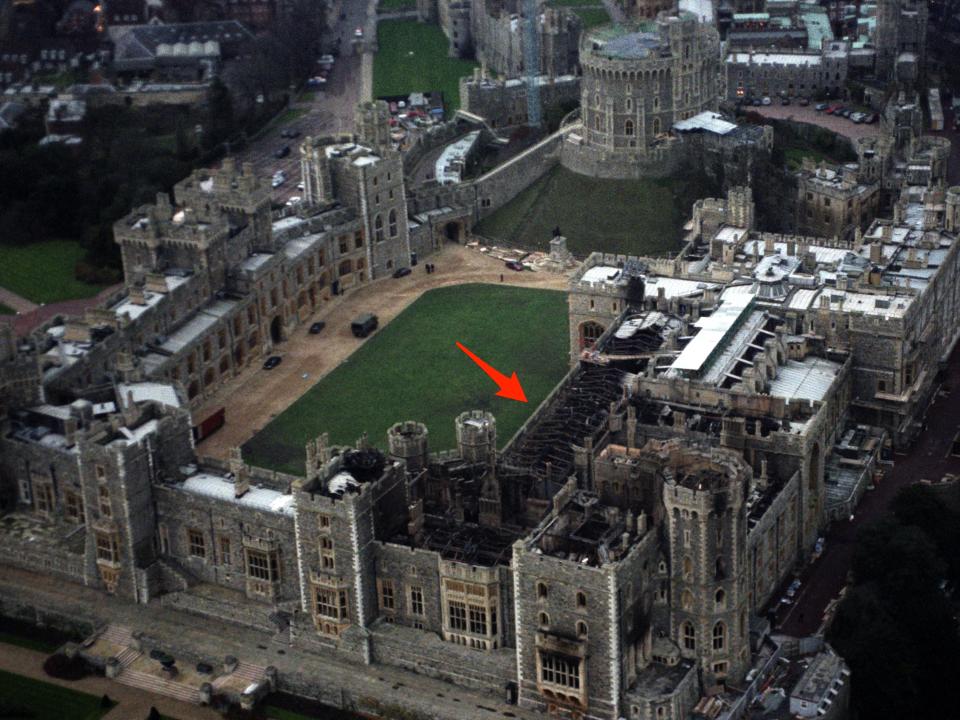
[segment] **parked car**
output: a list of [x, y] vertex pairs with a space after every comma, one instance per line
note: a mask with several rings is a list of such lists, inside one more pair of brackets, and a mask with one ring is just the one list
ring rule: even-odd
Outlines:
[[284, 138], [288, 138], [292, 139], [300, 136], [300, 131], [296, 129], [291, 128], [287, 128], [280, 132], [280, 136]]
[[278, 174], [273, 176], [271, 183], [271, 187], [275, 189], [279, 187], [286, 181], [286, 177], [282, 174]]
[[286, 201], [286, 205], [291, 207], [299, 204], [303, 201], [301, 196], [292, 196]]
[[290, 153], [290, 148], [288, 145], [284, 145], [276, 151], [275, 150], [274, 156], [279, 159], [287, 157]]
[[829, 106], [827, 103], [818, 103], [815, 107], [815, 111], [818, 112], [822, 112], [828, 110]]
[[842, 106], [838, 104], [833, 104], [826, 107], [825, 112], [827, 114], [835, 114], [838, 110], [842, 110]]
[[282, 362], [282, 356], [271, 356], [264, 362], [263, 369], [268, 370], [274, 369], [276, 367]]
[[840, 115], [845, 118], [849, 118], [853, 111], [849, 108], [845, 108], [839, 112]]
[[355, 28], [354, 32], [354, 36], [357, 38], [362, 38], [364, 35], [363, 28], [359, 26]]
[[801, 106], [808, 106], [809, 104], [809, 99], [806, 97], [802, 97], [798, 100], [798, 104]]
[[319, 65], [323, 68], [328, 70], [331, 69], [335, 62], [334, 57], [330, 54], [325, 54], [320, 56], [318, 60]]
[[866, 119], [864, 121], [865, 123], [870, 124], [876, 123], [878, 120], [878, 115], [875, 113], [870, 113]]
[[866, 114], [861, 112], [855, 112], [850, 115], [850, 120], [857, 124], [863, 123]]
[[761, 100], [762, 105], [767, 106], [771, 105], [773, 103], [772, 102], [771, 98], [767, 96], [767, 97], [762, 98], [762, 102]]
[[393, 274], [393, 278], [401, 278], [411, 274], [412, 270], [408, 267], [402, 267], [395, 270]]
[[371, 313], [365, 313], [356, 317], [351, 324], [351, 330], [354, 336], [358, 338], [364, 338], [377, 329], [378, 325], [378, 320], [377, 316]]
[[301, 181], [297, 183], [296, 188], [297, 190], [302, 192], [304, 189], [304, 183]]
[[523, 271], [524, 267], [522, 263], [518, 261], [513, 260], [505, 262], [505, 266], [509, 269], [516, 271]]
[[789, 97], [782, 97], [781, 100], [781, 105], [786, 106], [790, 106], [791, 102]]
[[319, 334], [325, 327], [325, 321], [318, 321], [311, 324], [309, 328], [309, 334]]
[[757, 107], [762, 105], [762, 101], [758, 98], [756, 98], [752, 100], [752, 106]]

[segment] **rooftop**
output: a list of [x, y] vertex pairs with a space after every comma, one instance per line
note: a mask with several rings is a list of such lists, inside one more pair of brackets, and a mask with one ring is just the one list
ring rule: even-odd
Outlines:
[[199, 472], [189, 477], [178, 487], [183, 491], [222, 501], [233, 502], [243, 507], [258, 511], [289, 515], [294, 515], [293, 495], [281, 493], [275, 490], [259, 487], [251, 487], [239, 499], [235, 496], [237, 487], [234, 481], [223, 476], [207, 472]]

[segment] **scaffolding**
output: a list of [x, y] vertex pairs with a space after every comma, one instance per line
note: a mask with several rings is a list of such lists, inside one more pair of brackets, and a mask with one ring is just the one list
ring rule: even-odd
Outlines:
[[541, 102], [538, 78], [540, 67], [539, 34], [538, 24], [539, 12], [539, 0], [524, 0], [524, 30], [523, 47], [524, 67], [527, 90], [527, 106], [528, 126], [536, 128], [541, 125]]

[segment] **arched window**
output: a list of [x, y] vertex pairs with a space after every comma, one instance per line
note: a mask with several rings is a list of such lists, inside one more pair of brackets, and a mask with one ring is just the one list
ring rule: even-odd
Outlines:
[[726, 641], [726, 628], [723, 622], [718, 622], [713, 626], [712, 637], [712, 646], [714, 651], [721, 651], [725, 649]]
[[681, 596], [681, 606], [684, 610], [688, 610], [688, 611], [693, 609], [693, 598], [692, 594], [688, 590], [684, 590]]
[[576, 595], [576, 603], [578, 608], [585, 608], [587, 604], [587, 599], [585, 593], [579, 590]]
[[631, 120], [627, 120], [625, 123], [625, 134], [628, 136], [634, 136], [634, 122]]
[[625, 102], [627, 112], [628, 111], [629, 112], [633, 110], [633, 99], [628, 97]]
[[581, 349], [588, 349], [592, 348], [599, 337], [603, 334], [604, 330], [603, 326], [595, 322], [587, 321], [580, 326], [580, 345]]
[[544, 628], [548, 627], [550, 622], [548, 614], [544, 612], [540, 612], [538, 616], [538, 620], [540, 628]]
[[576, 631], [578, 637], [585, 637], [588, 631], [587, 624], [583, 621], [578, 621], [576, 624]]
[[692, 560], [688, 557], [683, 557], [682, 570], [684, 578], [689, 578], [692, 574], [693, 569], [692, 564]]
[[716, 573], [715, 574], [716, 579], [722, 579], [726, 576], [725, 567], [725, 563], [723, 557], [718, 556], [716, 559], [715, 566]]
[[655, 111], [659, 111], [660, 107], [660, 102], [659, 98], [654, 98], [653, 105], [654, 112]]
[[654, 118], [652, 126], [653, 134], [656, 135], [660, 133], [661, 129], [661, 124], [659, 118]]
[[389, 236], [392, 238], [397, 236], [397, 218], [395, 209], [391, 209], [388, 216]]
[[715, 603], [718, 608], [723, 606], [725, 601], [725, 593], [723, 589], [717, 589], [715, 593]]
[[684, 649], [692, 650], [696, 650], [696, 633], [693, 624], [688, 621], [682, 625], [683, 645]]
[[595, 94], [594, 99], [594, 105], [597, 107], [601, 106], [600, 105], [600, 96], [599, 94]]
[[542, 582], [538, 582], [536, 587], [537, 591], [537, 595], [538, 599], [545, 599], [548, 594], [548, 589], [546, 584]]
[[381, 215], [377, 214], [375, 217], [374, 222], [375, 240], [378, 242], [382, 242], [384, 239], [383, 226], [383, 221]]
[[602, 113], [595, 113], [595, 131], [602, 132], [604, 128], [604, 119]]

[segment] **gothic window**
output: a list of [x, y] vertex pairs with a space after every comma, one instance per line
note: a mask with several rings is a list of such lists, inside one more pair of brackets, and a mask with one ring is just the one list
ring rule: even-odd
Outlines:
[[389, 235], [392, 239], [397, 236], [397, 219], [396, 210], [391, 209], [388, 216]]
[[247, 552], [247, 573], [250, 578], [257, 580], [270, 581], [271, 577], [269, 559], [268, 561], [267, 553], [248, 549]]
[[626, 107], [626, 111], [631, 112], [633, 109], [633, 99], [628, 97], [625, 102]]
[[481, 635], [486, 635], [488, 626], [486, 609], [483, 606], [468, 605], [469, 613], [469, 632]]
[[712, 645], [714, 651], [724, 651], [726, 644], [726, 628], [723, 622], [718, 622], [713, 626], [712, 637]]
[[119, 562], [119, 554], [118, 543], [115, 535], [111, 533], [104, 533], [98, 532], [96, 535], [96, 546], [97, 560], [111, 563], [115, 563]]
[[410, 596], [410, 614], [417, 616], [424, 616], [425, 614], [423, 591], [421, 587], [411, 587], [409, 592]]
[[339, 590], [315, 587], [315, 611], [318, 616], [334, 620], [345, 620], [348, 616], [348, 611], [347, 592], [344, 590]]
[[321, 568], [326, 571], [331, 571], [335, 569], [335, 560], [333, 540], [328, 537], [320, 537], [319, 549]]
[[376, 242], [381, 242], [384, 240], [383, 223], [382, 217], [378, 213], [374, 220], [374, 230], [375, 238]]
[[380, 607], [385, 610], [392, 611], [396, 609], [394, 586], [393, 581], [388, 579], [378, 580], [379, 598]]
[[594, 119], [595, 131], [602, 132], [604, 128], [604, 119], [602, 113], [595, 113]]
[[660, 102], [659, 98], [654, 98], [653, 105], [654, 112], [655, 111], [659, 111], [660, 107]]
[[231, 542], [229, 537], [221, 536], [219, 539], [220, 543], [219, 552], [220, 565], [229, 566], [232, 564], [231, 549]]
[[723, 589], [717, 589], [715, 593], [715, 603], [718, 608], [722, 608], [725, 602], [725, 593]]
[[102, 485], [98, 489], [99, 509], [102, 516], [107, 518], [112, 517], [112, 509], [110, 501], [109, 492], [106, 486]]
[[627, 120], [625, 123], [625, 134], [628, 136], [634, 136], [634, 122], [631, 120]]
[[536, 587], [537, 591], [537, 599], [545, 599], [548, 594], [548, 589], [546, 584], [542, 582], [538, 582]]
[[690, 650], [696, 650], [696, 634], [694, 626], [691, 622], [687, 621], [682, 625], [683, 644], [684, 648]]
[[541, 628], [545, 628], [549, 626], [550, 620], [548, 614], [544, 612], [540, 612], [538, 616], [538, 623]]
[[726, 577], [725, 564], [723, 557], [717, 557], [715, 564], [715, 575], [716, 579], [722, 579]]
[[82, 496], [78, 493], [67, 489], [65, 496], [65, 515], [68, 520], [82, 524], [85, 520], [85, 516]]
[[587, 604], [587, 598], [584, 592], [578, 591], [576, 595], [576, 604], [578, 608], [586, 608]]
[[449, 626], [453, 630], [465, 631], [467, 629], [466, 610], [466, 604], [458, 601], [451, 601], [448, 604]]
[[589, 349], [593, 347], [599, 337], [603, 334], [604, 330], [603, 326], [595, 322], [589, 321], [584, 323], [580, 327], [580, 345], [581, 349]]
[[576, 630], [578, 637], [586, 637], [588, 628], [587, 629], [587, 624], [583, 621], [578, 621], [576, 624]]

